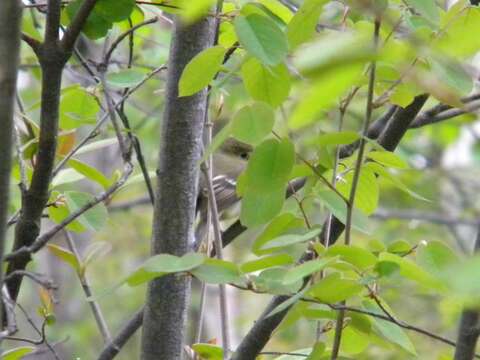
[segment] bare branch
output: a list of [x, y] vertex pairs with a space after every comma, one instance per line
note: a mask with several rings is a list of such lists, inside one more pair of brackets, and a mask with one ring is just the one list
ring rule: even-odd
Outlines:
[[121, 349], [126, 343], [135, 333], [139, 329], [142, 324], [143, 320], [143, 308], [136, 312], [133, 316], [125, 325], [120, 331], [116, 337], [103, 349], [97, 360], [111, 360], [119, 353]]
[[21, 34], [21, 39], [27, 44], [28, 44], [37, 56], [38, 56], [41, 46], [42, 45], [41, 42], [28, 35], [24, 33]]
[[[99, 303], [95, 300], [91, 299], [93, 295], [88, 279], [85, 272], [77, 272], [78, 276], [83, 290], [91, 309], [99, 330], [105, 343], [107, 344], [111, 341], [111, 337], [109, 329], [100, 307]], [[70, 250], [74, 255], [78, 263], [82, 263], [82, 259], [79, 253], [74, 240], [71, 235], [68, 231], [64, 231], [66, 241]]]

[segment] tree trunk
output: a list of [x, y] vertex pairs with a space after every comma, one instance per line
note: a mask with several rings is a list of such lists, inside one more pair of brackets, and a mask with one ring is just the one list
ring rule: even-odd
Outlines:
[[[2, 0], [0, 3], [0, 126], [1, 124], [0, 133], [0, 268], [3, 267], [2, 259], [4, 254], [6, 231], [6, 223], [8, 211], [8, 205], [9, 185], [11, 164], [14, 104], [16, 88], [20, 42], [21, 6], [19, 0]], [[0, 289], [3, 282], [2, 275], [2, 271], [0, 271]], [[2, 317], [3, 313], [0, 310], [0, 324], [3, 324]]]
[[[199, 162], [201, 158], [203, 125], [207, 109], [207, 93], [206, 88], [193, 96], [178, 98], [178, 81], [185, 66], [196, 54], [214, 44], [215, 20], [210, 16], [195, 24], [187, 27], [176, 18], [170, 53], [166, 94], [166, 105], [164, 113], [160, 142], [159, 167], [157, 173], [157, 190], [154, 214], [152, 254], [166, 253], [181, 256], [189, 251], [193, 242], [193, 230], [198, 183]], [[142, 341], [142, 360], [173, 359], [180, 359], [182, 355], [186, 318], [190, 289], [190, 280], [187, 276], [169, 275], [152, 281], [149, 285], [144, 315]]]

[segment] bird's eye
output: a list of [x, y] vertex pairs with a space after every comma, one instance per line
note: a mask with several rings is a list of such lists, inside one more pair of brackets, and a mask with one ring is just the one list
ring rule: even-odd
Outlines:
[[249, 156], [250, 155], [246, 152], [244, 152], [240, 154], [240, 157], [243, 159], [248, 160]]

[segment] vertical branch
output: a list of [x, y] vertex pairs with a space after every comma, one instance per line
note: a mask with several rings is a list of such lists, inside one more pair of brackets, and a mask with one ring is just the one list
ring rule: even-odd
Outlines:
[[[209, 205], [211, 209], [211, 214], [214, 233], [214, 242], [217, 259], [223, 259], [222, 242], [220, 224], [219, 216], [212, 180], [212, 168], [210, 165], [209, 169], [205, 169], [204, 174], [206, 179]], [[227, 359], [229, 354], [230, 344], [228, 321], [228, 313], [225, 284], [219, 284], [221, 322], [222, 334], [223, 354], [223, 358]], [[212, 164], [212, 160], [210, 156], [209, 162]], [[209, 129], [211, 138], [211, 128], [210, 131]]]
[[[15, 229], [14, 251], [26, 246], [30, 246], [39, 234], [42, 213], [49, 196], [49, 189], [55, 158], [59, 117], [59, 109], [62, 75], [64, 67], [70, 56], [74, 44], [89, 14], [97, 0], [87, 0], [83, 2], [70, 27], [60, 43], [58, 38], [60, 26], [61, 0], [49, 0], [47, 7], [47, 16], [45, 32], [45, 42], [39, 45], [36, 54], [38, 56], [42, 72], [41, 93], [40, 132], [37, 152], [30, 187], [22, 192], [22, 210]], [[26, 254], [11, 261], [7, 269], [7, 274], [24, 269], [30, 260], [30, 254]], [[12, 299], [16, 301], [21, 285], [22, 277], [15, 277], [8, 282], [7, 286]]]
[[[159, 166], [157, 173], [157, 191], [154, 212], [152, 254], [166, 253], [180, 256], [189, 251], [193, 242], [193, 228], [198, 187], [198, 164], [201, 158], [203, 125], [207, 108], [207, 93], [206, 88], [193, 96], [178, 98], [178, 82], [185, 66], [193, 57], [213, 43], [215, 30], [215, 22], [210, 16], [192, 25], [186, 26], [177, 18], [175, 22], [169, 61], [166, 94], [166, 104], [163, 119], [160, 143]], [[190, 279], [186, 276], [168, 275], [151, 281], [148, 288], [143, 321], [142, 348], [142, 360], [162, 359], [180, 359], [182, 353], [188, 302], [190, 290]]]
[[[211, 222], [213, 224], [214, 238], [214, 247], [216, 255], [218, 259], [223, 259], [223, 252], [222, 239], [219, 214], [212, 180], [213, 174], [213, 158], [210, 154], [206, 163], [202, 164], [202, 169], [206, 182], [208, 198], [207, 221], [207, 233]], [[226, 290], [225, 284], [219, 284], [220, 320], [221, 318], [221, 330], [223, 350], [223, 359], [228, 359], [230, 347], [229, 325], [228, 314], [228, 308]], [[207, 107], [205, 121], [205, 138], [204, 149], [208, 148], [212, 140], [212, 124], [209, 120], [208, 113], [209, 95], [207, 95]], [[219, 34], [220, 20], [219, 15], [223, 6], [223, 0], [218, 0], [216, 7], [216, 15], [215, 32], [213, 45], [217, 45]], [[205, 284], [202, 284], [202, 304], [204, 303], [206, 292]], [[201, 313], [200, 324], [201, 324], [203, 315]]]
[[[469, 308], [463, 310], [461, 316], [457, 339], [457, 343], [455, 349], [454, 360], [469, 360], [474, 359], [476, 347], [480, 334], [480, 311], [477, 309], [467, 309]], [[480, 226], [477, 231], [477, 235], [474, 247], [474, 253], [480, 252]]]
[[[376, 67], [376, 61], [374, 60], [371, 65], [370, 70], [368, 89], [365, 120], [359, 146], [349, 198], [347, 206], [347, 214], [345, 228], [345, 244], [350, 246], [351, 240], [350, 235], [351, 237], [352, 218], [357, 188], [362, 167], [366, 141], [372, 115]], [[331, 359], [333, 360], [337, 359], [340, 349], [341, 340], [344, 324], [345, 310], [339, 310], [337, 317], [333, 346], [332, 345]], [[380, 20], [378, 16], [375, 20], [374, 35], [374, 49], [377, 50], [379, 36], [380, 24]]]
[[[103, 338], [105, 344], [111, 343], [111, 337], [109, 329], [100, 307], [99, 303], [95, 300], [91, 299], [93, 293], [90, 286], [88, 279], [85, 274], [85, 268], [83, 272], [78, 271], [78, 276], [83, 290], [91, 309], [99, 330]], [[83, 261], [79, 253], [74, 240], [71, 235], [67, 230], [64, 230], [65, 238], [68, 246], [70, 250], [74, 255], [76, 259], [79, 264]]]
[[[12, 139], [14, 123], [13, 119], [17, 77], [20, 42], [21, 6], [19, 0], [2, 0], [0, 3], [0, 122], [1, 126], [0, 135], [0, 267], [2, 267], [6, 236], [10, 178], [12, 149]], [[0, 289], [3, 289], [3, 274], [0, 270]], [[0, 310], [0, 324], [2, 324], [2, 313]]]
[[45, 40], [45, 44], [55, 45], [58, 39], [59, 35], [60, 22], [61, 10], [61, 0], [48, 0], [47, 10], [46, 15]]

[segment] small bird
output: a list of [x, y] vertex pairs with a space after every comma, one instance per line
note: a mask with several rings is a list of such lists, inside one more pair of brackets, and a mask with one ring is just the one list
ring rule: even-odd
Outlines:
[[[212, 170], [213, 174], [212, 182], [219, 215], [233, 208], [240, 200], [236, 193], [236, 181], [238, 177], [246, 168], [250, 154], [253, 150], [253, 147], [247, 144], [230, 137], [228, 138], [212, 156], [213, 161], [213, 166]], [[199, 194], [197, 198], [197, 210], [198, 222], [196, 227], [194, 249], [198, 249], [205, 238], [208, 231], [207, 226], [207, 220], [208, 198], [206, 187], [206, 181], [202, 172], [199, 181]]]

